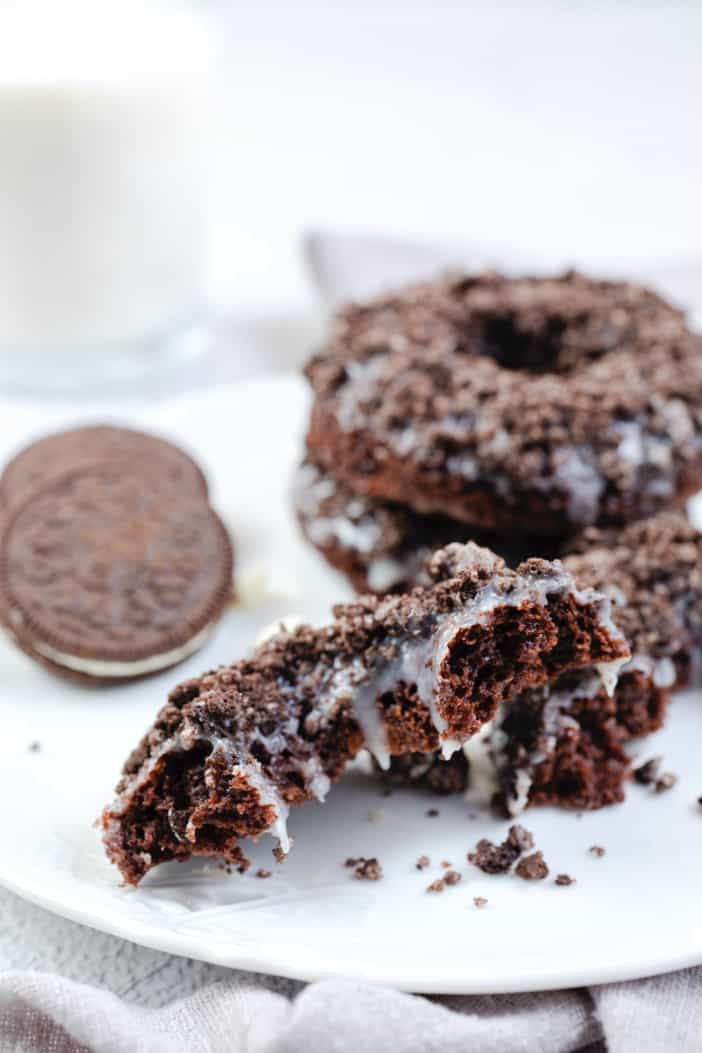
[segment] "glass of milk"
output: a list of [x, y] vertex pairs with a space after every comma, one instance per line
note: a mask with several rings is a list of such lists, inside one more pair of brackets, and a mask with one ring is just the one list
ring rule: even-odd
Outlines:
[[196, 351], [204, 334], [203, 253], [204, 248], [206, 151], [209, 139], [208, 79], [210, 56], [204, 28], [188, 11], [139, 3], [21, 3], [0, 5], [0, 393], [18, 386], [39, 389], [69, 389], [150, 372], [167, 358]]

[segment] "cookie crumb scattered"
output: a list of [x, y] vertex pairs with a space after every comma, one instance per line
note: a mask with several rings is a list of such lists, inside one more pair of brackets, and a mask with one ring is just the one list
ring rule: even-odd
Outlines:
[[457, 884], [461, 881], [462, 877], [460, 873], [454, 870], [448, 870], [444, 875], [443, 879], [446, 885], [453, 886]]
[[655, 792], [658, 793], [666, 792], [675, 786], [678, 780], [678, 776], [671, 772], [664, 772], [660, 777], [656, 779], [655, 786]]
[[515, 873], [524, 880], [543, 880], [548, 876], [549, 870], [541, 851], [537, 851], [520, 859], [515, 869]]
[[598, 845], [592, 845], [588, 850], [590, 854], [598, 858], [602, 858], [605, 854], [605, 847]]
[[522, 826], [515, 824], [509, 829], [506, 839], [498, 845], [484, 838], [478, 841], [474, 850], [467, 855], [468, 861], [486, 873], [495, 874], [506, 873], [524, 851], [533, 848], [534, 844], [533, 835]]
[[564, 873], [560, 873], [562, 874], [558, 874], [554, 880], [554, 884], [558, 886], [565, 887], [569, 886], [575, 883], [576, 879], [569, 875]]
[[360, 859], [357, 864], [354, 870], [354, 877], [358, 880], [376, 881], [382, 879], [382, 868], [377, 858], [373, 857], [366, 859]]
[[262, 879], [266, 879], [272, 877], [272, 872], [264, 868], [259, 868], [256, 872], [255, 877]]
[[480, 896], [474, 896], [473, 901], [474, 907], [480, 909], [486, 906], [488, 902], [487, 898]]
[[432, 817], [430, 818], [437, 817], [439, 814], [439, 810], [435, 808], [430, 808], [425, 813], [427, 817]]
[[348, 857], [345, 861], [343, 865], [348, 868], [355, 867], [358, 863], [363, 861], [362, 858]]
[[427, 868], [430, 864], [430, 859], [427, 855], [423, 855], [418, 858], [416, 864], [416, 868], [421, 871]]
[[437, 879], [427, 886], [426, 891], [436, 893], [443, 892], [445, 887], [445, 880], [441, 878]]
[[446, 860], [442, 860], [440, 863], [440, 867], [444, 869], [451, 867], [451, 862]]
[[522, 826], [518, 824], [514, 824], [509, 829], [507, 838], [507, 842], [522, 852], [532, 849], [534, 846], [534, 839], [532, 833]]
[[662, 758], [660, 757], [654, 757], [633, 770], [633, 776], [635, 781], [642, 785], [649, 785], [655, 782], [657, 777]]

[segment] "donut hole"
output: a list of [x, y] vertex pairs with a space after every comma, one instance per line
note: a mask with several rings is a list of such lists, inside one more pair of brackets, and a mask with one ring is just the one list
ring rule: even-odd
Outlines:
[[527, 328], [519, 324], [512, 313], [501, 315], [491, 315], [482, 319], [478, 326], [477, 347], [478, 353], [491, 358], [504, 369], [535, 374], [542, 374], [559, 371], [564, 345], [565, 322], [557, 316], [547, 316], [540, 321], [539, 325]]

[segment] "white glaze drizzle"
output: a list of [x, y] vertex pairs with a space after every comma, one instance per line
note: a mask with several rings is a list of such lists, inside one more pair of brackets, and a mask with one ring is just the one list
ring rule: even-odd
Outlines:
[[[577, 590], [568, 574], [561, 572], [534, 578], [521, 583], [507, 592], [499, 592], [492, 583], [481, 589], [461, 609], [443, 617], [434, 632], [424, 638], [410, 638], [399, 643], [395, 656], [368, 669], [358, 658], [338, 661], [320, 692], [320, 699], [308, 718], [316, 721], [325, 717], [339, 702], [348, 702], [363, 733], [367, 747], [383, 770], [388, 768], [390, 760], [385, 726], [377, 700], [402, 682], [416, 685], [418, 699], [429, 711], [433, 725], [438, 735], [443, 756], [447, 759], [462, 745], [462, 741], [449, 735], [447, 722], [439, 710], [442, 669], [456, 634], [486, 619], [499, 607], [516, 607], [527, 602], [547, 607], [550, 597], [570, 592], [579, 605], [596, 604], [600, 621], [614, 639], [624, 639], [611, 618], [611, 600], [592, 589]], [[612, 693], [620, 669], [629, 659], [625, 657], [597, 665], [597, 672], [607, 691]], [[383, 613], [380, 607], [375, 617]]]

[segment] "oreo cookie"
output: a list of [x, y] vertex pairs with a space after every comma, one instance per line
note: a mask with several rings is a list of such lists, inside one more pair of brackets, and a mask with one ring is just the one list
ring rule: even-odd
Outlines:
[[58, 477], [104, 463], [122, 464], [125, 471], [134, 471], [135, 465], [147, 463], [174, 487], [207, 498], [208, 488], [204, 474], [194, 460], [176, 445], [158, 437], [122, 427], [103, 425], [89, 425], [46, 436], [19, 451], [6, 466], [0, 478], [0, 509], [7, 516], [30, 496], [43, 488], [45, 484]]
[[[0, 553], [0, 619], [18, 646], [30, 656], [55, 671], [93, 682], [116, 682], [153, 673], [175, 665], [198, 649], [211, 633], [232, 595], [233, 549], [225, 527], [208, 503], [205, 479], [197, 465], [174, 445], [124, 429], [98, 427], [78, 430], [38, 441], [13, 460], [0, 481], [5, 511]], [[60, 465], [74, 469], [59, 473]]]

